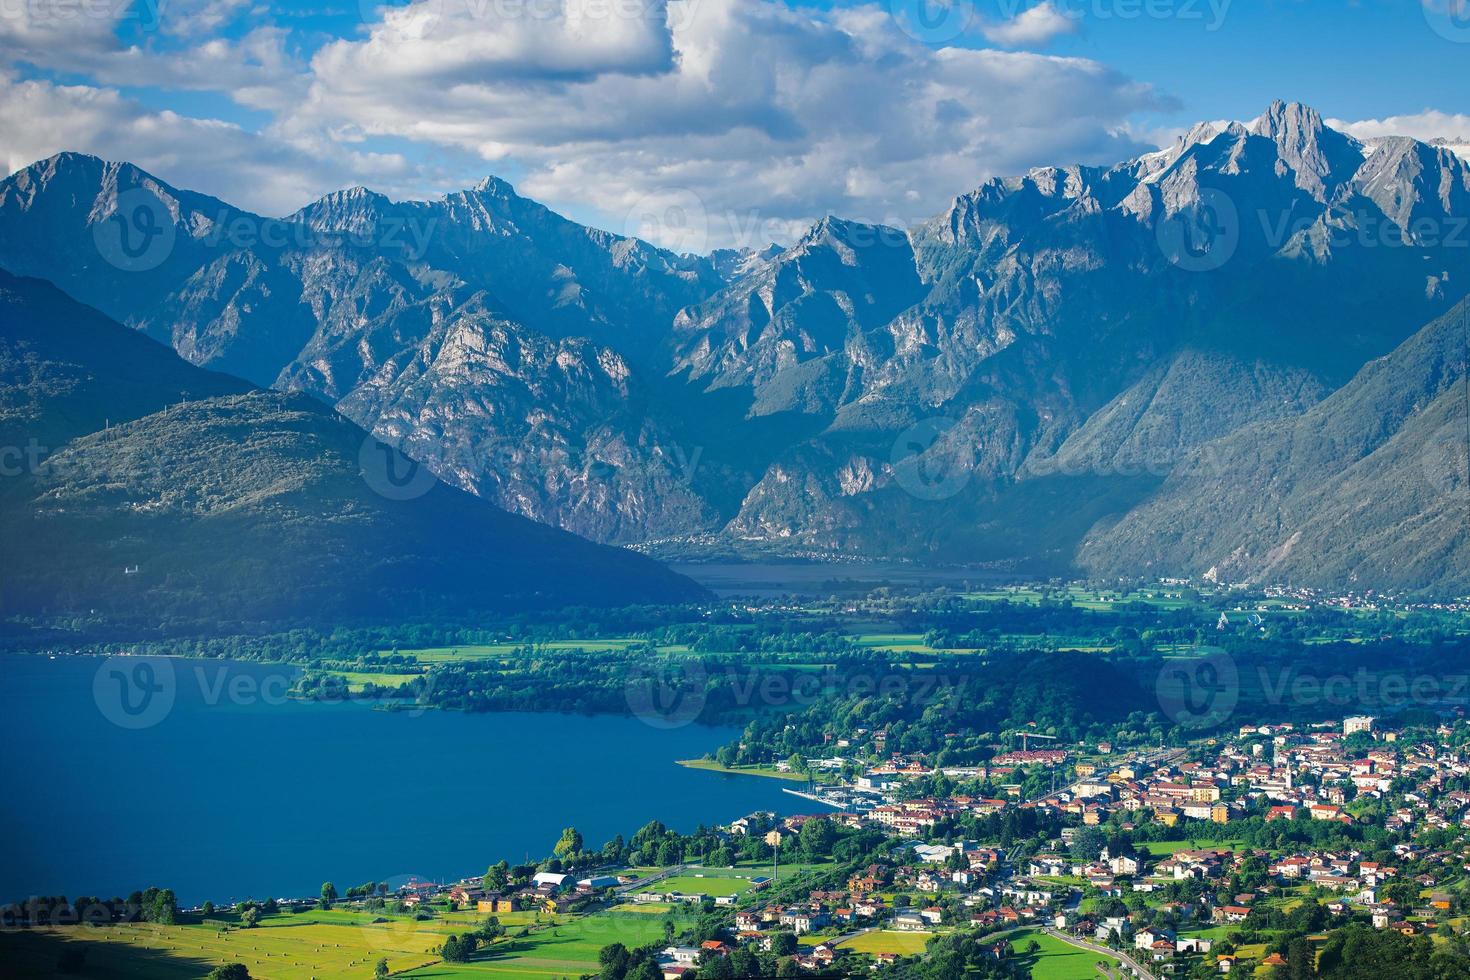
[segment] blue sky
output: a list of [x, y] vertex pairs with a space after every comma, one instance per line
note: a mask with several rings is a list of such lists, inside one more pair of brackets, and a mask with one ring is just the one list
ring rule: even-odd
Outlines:
[[[0, 17], [0, 142], [8, 172], [64, 148], [133, 161], [167, 179], [267, 213], [285, 213], [332, 189], [362, 183], [398, 197], [434, 196], [493, 172], [567, 214], [602, 226], [694, 248], [789, 239], [824, 212], [901, 224], [922, 219], [985, 179], [1047, 164], [1116, 162], [1165, 142], [1197, 120], [1251, 119], [1276, 97], [1307, 102], [1357, 135], [1470, 136], [1470, 0], [941, 0], [626, 0], [409, 0], [267, 5], [247, 0], [118, 0], [105, 15], [63, 17], [49, 4], [10, 5]], [[680, 223], [692, 212], [702, 223], [699, 235]]]

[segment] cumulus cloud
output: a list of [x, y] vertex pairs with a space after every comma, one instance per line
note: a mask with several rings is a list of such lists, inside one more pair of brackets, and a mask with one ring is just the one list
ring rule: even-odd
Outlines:
[[[709, 245], [762, 244], [827, 213], [906, 223], [930, 215], [984, 179], [1047, 162], [1112, 162], [1144, 148], [1122, 126], [1132, 113], [1163, 106], [1157, 92], [1093, 61], [1007, 51], [928, 47], [904, 32], [885, 8], [868, 6], [815, 13], [757, 0], [646, 1], [570, 0], [511, 23], [474, 5], [423, 1], [391, 11], [360, 40], [333, 42], [312, 59], [309, 97], [282, 125], [285, 132], [332, 131], [338, 138], [403, 137], [474, 153], [492, 168], [510, 159], [526, 170], [520, 189], [541, 199], [597, 209], [615, 224], [624, 215], [657, 213], [661, 201], [699, 199], [711, 222]], [[623, 11], [589, 33], [586, 10]]]
[[1438, 138], [1445, 138], [1462, 142], [1470, 142], [1470, 115], [1445, 113], [1437, 110], [1427, 109], [1419, 113], [1356, 121], [1328, 120], [1328, 125], [1361, 139], [1367, 139], [1391, 136], [1406, 136], [1426, 141]]
[[[83, 76], [105, 85], [223, 92], [247, 107], [279, 110], [299, 99], [305, 88], [305, 65], [287, 53], [287, 31], [266, 24], [244, 32], [238, 40], [191, 36], [212, 31], [237, 14], [244, 4], [228, 0], [176, 0], [165, 7], [155, 0], [140, 0], [130, 3], [18, 3], [0, 15], [0, 48], [9, 66], [21, 64]], [[145, 38], [145, 44], [124, 43], [122, 35]]]
[[1010, 47], [1028, 47], [1043, 46], [1058, 37], [1076, 32], [1079, 24], [1075, 18], [1064, 13], [1049, 1], [1023, 11], [1007, 21], [981, 24], [980, 31], [987, 40]]
[[36, 80], [20, 80], [0, 74], [0, 132], [5, 134], [0, 160], [7, 174], [66, 149], [135, 164], [178, 187], [205, 192], [260, 214], [283, 215], [352, 180], [386, 186], [416, 182], [420, 175], [402, 156], [350, 152], [324, 145], [297, 144], [250, 132], [229, 123], [151, 110], [109, 89], [89, 86], [63, 86]]

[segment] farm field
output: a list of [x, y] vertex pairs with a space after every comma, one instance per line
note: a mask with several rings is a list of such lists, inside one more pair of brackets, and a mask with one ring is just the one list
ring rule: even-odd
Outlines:
[[[1037, 930], [1023, 930], [1009, 936], [1017, 959], [1029, 967], [1033, 980], [1091, 980], [1099, 975], [1095, 964], [1105, 960], [1112, 968], [1121, 965], [1115, 958], [1090, 950], [1077, 948]], [[1039, 952], [1027, 954], [1026, 949], [1033, 940], [1040, 946]]]
[[934, 936], [934, 932], [905, 932], [886, 930], [872, 930], [840, 944], [841, 948], [854, 952], [870, 954], [883, 953], [891, 953], [907, 956], [923, 952], [928, 941]]

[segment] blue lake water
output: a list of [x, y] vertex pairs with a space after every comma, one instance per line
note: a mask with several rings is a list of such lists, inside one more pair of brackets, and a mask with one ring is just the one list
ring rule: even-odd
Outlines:
[[212, 661], [0, 656], [0, 785], [5, 831], [0, 840], [0, 903], [36, 895], [122, 894], [151, 885], [174, 888], [184, 903], [315, 894], [326, 879], [339, 887], [411, 876], [437, 880], [477, 873], [496, 860], [546, 857], [565, 826], [577, 826], [591, 847], [657, 819], [679, 830], [730, 820], [759, 808], [791, 813], [803, 805], [772, 780], [721, 775], [675, 766], [673, 760], [696, 757], [736, 736], [738, 730], [690, 725], [665, 731], [628, 717], [385, 711], [354, 703], [304, 703], [283, 699], [290, 668]]

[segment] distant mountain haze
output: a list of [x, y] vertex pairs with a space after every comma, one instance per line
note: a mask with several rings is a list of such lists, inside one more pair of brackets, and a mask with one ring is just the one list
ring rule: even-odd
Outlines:
[[[1405, 496], [1401, 507], [1359, 506], [1387, 471], [1344, 469], [1389, 447], [1307, 451], [1302, 435], [1369, 425], [1376, 401], [1348, 396], [1378, 364], [1400, 364], [1406, 402], [1379, 433], [1419, 439], [1418, 413], [1454, 414], [1443, 386], [1463, 377], [1463, 356], [1418, 371], [1424, 325], [1446, 323], [1470, 284], [1470, 164], [1448, 142], [1351, 138], [1302, 104], [1276, 103], [1250, 124], [1198, 125], [1171, 147], [1110, 167], [1052, 167], [983, 184], [922, 225], [900, 230], [827, 216], [794, 243], [688, 256], [568, 221], [495, 179], [432, 202], [395, 202], [361, 187], [334, 193], [284, 219], [265, 219], [172, 187], [133, 167], [64, 153], [0, 181], [0, 267], [41, 278], [171, 347], [195, 365], [321, 400], [458, 486], [513, 512], [604, 542], [638, 545], [658, 553], [854, 554], [974, 563], [1035, 572], [1215, 576], [1440, 589], [1470, 584], [1458, 552], [1466, 530], [1444, 509], [1442, 480]], [[1275, 463], [1201, 476], [1198, 462], [1208, 446], [1230, 454], [1271, 450]], [[1417, 558], [1341, 543], [1410, 524]], [[1289, 472], [1294, 485], [1335, 493], [1332, 503], [1262, 486]]]

